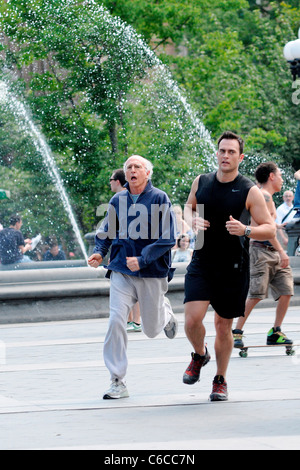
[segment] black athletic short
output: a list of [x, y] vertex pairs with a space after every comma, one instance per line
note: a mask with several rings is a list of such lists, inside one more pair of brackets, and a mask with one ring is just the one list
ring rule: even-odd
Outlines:
[[229, 319], [244, 316], [246, 299], [248, 294], [250, 277], [248, 269], [241, 270], [239, 267], [230, 267], [226, 269], [220, 269], [220, 264], [216, 265], [215, 269], [211, 266], [205, 268], [192, 262], [188, 269], [185, 280], [185, 296], [184, 303], [195, 301], [209, 301], [216, 313], [223, 318]]

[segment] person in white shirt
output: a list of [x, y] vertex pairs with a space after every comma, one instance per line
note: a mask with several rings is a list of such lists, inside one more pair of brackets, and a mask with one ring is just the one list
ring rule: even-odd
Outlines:
[[294, 217], [297, 211], [293, 209], [295, 208], [293, 203], [294, 199], [294, 193], [289, 190], [284, 192], [283, 197], [284, 202], [276, 210], [276, 221], [278, 232], [278, 236], [279, 240], [285, 249], [287, 249], [288, 241], [288, 237], [284, 229], [285, 225], [291, 221]]
[[177, 241], [178, 248], [172, 251], [172, 261], [173, 263], [180, 262], [185, 262], [189, 263], [191, 262], [193, 250], [189, 248], [190, 246], [190, 240], [189, 235], [186, 234], [180, 235]]
[[293, 209], [294, 194], [293, 192], [288, 190], [284, 192], [283, 199], [284, 203], [279, 206], [276, 210], [277, 215], [276, 222], [279, 225], [290, 222], [293, 218], [295, 214], [296, 210]]

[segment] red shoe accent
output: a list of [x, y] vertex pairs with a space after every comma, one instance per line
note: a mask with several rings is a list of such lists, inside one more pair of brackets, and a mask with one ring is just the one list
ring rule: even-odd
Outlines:
[[194, 384], [200, 380], [200, 376], [201, 368], [205, 366], [210, 360], [211, 358], [206, 347], [206, 352], [205, 356], [201, 356], [197, 354], [193, 353], [192, 354], [192, 360], [189, 365], [184, 374], [183, 378], [183, 382], [190, 385]]
[[223, 377], [218, 376], [214, 379], [213, 384], [213, 388], [212, 393], [210, 396], [210, 400], [213, 401], [227, 401], [228, 399], [228, 395], [227, 384]]

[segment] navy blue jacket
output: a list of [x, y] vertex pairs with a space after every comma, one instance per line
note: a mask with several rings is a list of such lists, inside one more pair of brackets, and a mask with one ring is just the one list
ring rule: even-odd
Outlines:
[[[171, 207], [171, 203], [166, 193], [156, 188], [148, 180], [148, 184], [135, 203], [127, 185], [127, 189], [115, 194], [110, 202], [106, 216], [101, 226], [98, 230], [95, 239], [96, 244], [94, 253], [99, 253], [104, 259], [111, 246], [110, 261], [108, 270], [139, 277], [161, 278], [170, 277], [171, 265], [171, 248], [176, 244], [175, 231], [175, 217]], [[128, 269], [126, 263], [126, 257], [137, 257], [141, 269], [134, 273]]]

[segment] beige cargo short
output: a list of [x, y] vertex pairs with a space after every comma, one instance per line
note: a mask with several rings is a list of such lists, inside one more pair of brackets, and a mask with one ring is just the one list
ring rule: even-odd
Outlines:
[[283, 269], [280, 265], [280, 256], [277, 250], [272, 251], [267, 248], [250, 245], [250, 285], [248, 297], [262, 300], [268, 297], [268, 291], [270, 287], [274, 300], [278, 300], [281, 295], [294, 295], [294, 283], [292, 271], [290, 266]]

